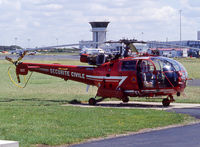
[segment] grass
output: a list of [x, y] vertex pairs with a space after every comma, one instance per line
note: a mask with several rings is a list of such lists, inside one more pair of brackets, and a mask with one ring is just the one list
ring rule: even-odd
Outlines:
[[152, 128], [175, 124], [180, 123], [190, 119], [185, 115], [184, 115], [162, 111], [148, 110], [131, 110], [98, 108], [86, 108], [72, 107], [50, 106], [28, 106], [30, 105], [18, 106], [19, 105], [9, 106], [5, 105], [0, 107], [0, 138], [8, 140], [16, 140], [20, 141], [20, 146], [35, 146], [35, 144], [57, 145], [64, 144], [69, 144], [86, 140], [90, 138], [103, 137], [107, 136], [111, 134], [118, 134], [128, 132], [137, 131], [146, 128]]
[[198, 79], [200, 79], [200, 73], [199, 75], [200, 71], [200, 67], [199, 69], [200, 65], [200, 58], [178, 58], [174, 59], [182, 63], [188, 72], [189, 78]]
[[[0, 84], [0, 139], [13, 140], [18, 140], [23, 147], [36, 146], [36, 144], [58, 145], [63, 144], [69, 144], [84, 141], [90, 138], [103, 137], [110, 135], [136, 131], [146, 128], [152, 128], [187, 122], [194, 119], [186, 115], [166, 112], [165, 111], [128, 109], [102, 108], [84, 108], [65, 106], [61, 106], [59, 105], [69, 103], [75, 99], [78, 101], [87, 101], [89, 97], [93, 97], [96, 93], [96, 87], [91, 87], [88, 94], [86, 91], [86, 85], [71, 81], [66, 82], [61, 79], [45, 75], [34, 73], [27, 87], [23, 89], [16, 88], [9, 80], [7, 74], [8, 62], [4, 61], [0, 61], [0, 75], [1, 73]], [[180, 99], [180, 102], [200, 102], [198, 95], [199, 88], [195, 87], [188, 87], [187, 91], [188, 97]], [[59, 63], [80, 65], [79, 61], [59, 61]], [[50, 63], [47, 61], [31, 61], [29, 62]]]
[[187, 103], [200, 103], [200, 87], [186, 87], [184, 94], [185, 95], [183, 95], [179, 97], [175, 97], [176, 101], [176, 102]]

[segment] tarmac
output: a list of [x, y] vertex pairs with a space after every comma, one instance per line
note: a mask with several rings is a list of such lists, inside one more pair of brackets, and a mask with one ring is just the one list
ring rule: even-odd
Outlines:
[[166, 128], [158, 130], [153, 130], [140, 133], [136, 134], [130, 134], [126, 136], [121, 136], [113, 138], [109, 138], [96, 141], [92, 141], [85, 143], [69, 146], [72, 147], [200, 147], [200, 139], [199, 141], [200, 135], [199, 131], [200, 129], [200, 124], [192, 124], [194, 125], [181, 126], [169, 128]]

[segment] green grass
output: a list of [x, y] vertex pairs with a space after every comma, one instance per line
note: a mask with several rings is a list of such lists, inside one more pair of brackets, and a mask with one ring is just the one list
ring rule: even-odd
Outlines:
[[186, 87], [185, 91], [183, 95], [179, 97], [176, 96], [176, 98], [175, 96], [176, 102], [189, 103], [200, 103], [200, 87]]
[[186, 69], [188, 73], [190, 79], [191, 78], [196, 79], [200, 79], [200, 73], [199, 75], [200, 71], [200, 59], [198, 58], [178, 58], [174, 59], [182, 63]]
[[37, 144], [55, 145], [66, 144], [71, 144], [76, 142], [80, 142], [86, 140], [90, 138], [103, 137], [113, 134], [118, 134], [128, 132], [137, 131], [146, 128], [152, 128], [181, 123], [192, 119], [184, 115], [162, 111], [150, 110], [135, 110], [108, 108], [81, 108], [77, 107], [45, 106], [32, 106], [28, 105], [20, 106], [16, 105], [12, 106], [5, 105], [0, 107], [0, 139], [13, 140], [18, 140], [21, 146], [29, 146]]
[[[84, 141], [90, 138], [103, 137], [110, 135], [136, 131], [146, 128], [152, 128], [187, 122], [194, 119], [186, 115], [166, 112], [165, 111], [128, 109], [104, 108], [85, 108], [65, 106], [59, 106], [62, 104], [66, 104], [76, 99], [78, 101], [87, 101], [89, 97], [93, 97], [96, 93], [96, 87], [91, 87], [88, 94], [86, 91], [86, 85], [71, 81], [65, 81], [55, 77], [34, 73], [29, 83], [26, 88], [20, 89], [14, 86], [9, 80], [7, 73], [7, 69], [10, 64], [5, 61], [0, 61], [0, 105], [0, 139], [15, 140], [19, 141], [21, 146], [28, 147], [32, 145], [41, 144], [55, 145], [76, 143], [82, 141]], [[183, 98], [179, 100], [183, 102], [187, 101], [200, 102], [198, 97], [199, 93], [198, 94], [199, 89], [195, 87], [188, 87], [187, 92], [188, 98]], [[59, 63], [80, 65], [79, 61], [59, 61]], [[56, 63], [57, 61], [31, 61], [29, 62]], [[191, 98], [192, 96], [192, 100], [188, 100]]]

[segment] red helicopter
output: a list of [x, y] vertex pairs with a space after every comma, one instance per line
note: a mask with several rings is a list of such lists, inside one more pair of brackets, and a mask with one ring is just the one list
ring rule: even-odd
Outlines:
[[[16, 66], [16, 70], [17, 80], [19, 84], [20, 82], [19, 75], [26, 75], [30, 72], [36, 72], [53, 76], [61, 78], [65, 80], [72, 80], [94, 86], [98, 87], [97, 93], [95, 97], [88, 100], [89, 104], [94, 105], [98, 102], [102, 101], [106, 98], [117, 98], [124, 102], [128, 102], [130, 97], [151, 97], [166, 96], [162, 102], [163, 106], [169, 106], [174, 100], [173, 95], [180, 96], [184, 90], [186, 86], [187, 78], [187, 72], [182, 64], [172, 59], [165, 57], [154, 55], [145, 55], [129, 56], [130, 48], [135, 49], [134, 43], [146, 43], [142, 41], [132, 40], [128, 40], [124, 39], [116, 42], [125, 44], [126, 46], [123, 53], [121, 52], [117, 54], [113, 55], [108, 55], [102, 54], [91, 57], [88, 55], [81, 55], [80, 61], [89, 63], [96, 66], [78, 66], [68, 65], [52, 64], [30, 63], [23, 62], [19, 61], [26, 55], [26, 51], [15, 61], [8, 57], [5, 59], [11, 62]], [[95, 98], [100, 97], [99, 100]]]

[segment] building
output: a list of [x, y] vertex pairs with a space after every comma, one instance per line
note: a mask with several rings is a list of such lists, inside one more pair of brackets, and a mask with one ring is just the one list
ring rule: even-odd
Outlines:
[[96, 22], [89, 22], [92, 28], [91, 30], [92, 32], [92, 41], [81, 41], [79, 42], [80, 46], [78, 47], [83, 48], [85, 47], [90, 48], [98, 48], [103, 43], [106, 41], [106, 37], [107, 27], [110, 22], [106, 21], [100, 21]]
[[122, 44], [118, 43], [106, 44], [105, 42], [107, 41], [106, 36], [108, 24], [111, 22], [105, 21], [98, 21], [96, 22], [89, 22], [90, 26], [91, 24], [92, 30], [91, 28], [92, 36], [92, 40], [90, 41], [83, 41], [85, 40], [79, 41], [79, 47], [80, 49], [89, 48], [99, 48], [104, 49], [105, 52], [119, 52], [122, 48]]
[[185, 41], [174, 41], [162, 42], [154, 41], [148, 42], [148, 46], [151, 48], [162, 48], [177, 47], [182, 47], [180, 46], [184, 47], [188, 47], [200, 49], [200, 40], [187, 40]]
[[[107, 27], [109, 23], [110, 22], [88, 22], [91, 24], [92, 30], [91, 29], [92, 33], [92, 36], [93, 40], [91, 41], [98, 43], [104, 43], [106, 41], [106, 37]], [[96, 46], [97, 49], [99, 44], [94, 45]]]
[[174, 58], [175, 57], [188, 57], [189, 48], [150, 48], [149, 50], [148, 48], [148, 52], [149, 54], [153, 54], [157, 53], [157, 55], [161, 55], [162, 56]]
[[198, 31], [197, 34], [197, 40], [200, 40], [200, 31]]
[[[148, 47], [153, 50], [159, 50], [160, 55], [163, 55], [164, 52], [168, 52], [169, 50], [169, 53], [164, 53], [170, 56], [170, 52], [172, 53], [172, 57], [181, 57], [186, 55], [186, 51], [183, 50], [186, 49], [187, 49], [187, 55], [190, 56], [195, 57], [199, 57], [200, 55], [200, 40], [187, 40], [183, 41], [176, 41], [160, 42], [154, 41], [148, 42]], [[172, 52], [176, 52], [178, 53], [174, 53]], [[181, 51], [180, 49], [181, 47]]]

